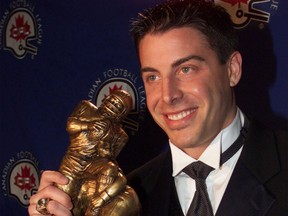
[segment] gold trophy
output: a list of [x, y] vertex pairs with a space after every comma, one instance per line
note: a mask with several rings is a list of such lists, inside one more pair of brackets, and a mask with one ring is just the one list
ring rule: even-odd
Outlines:
[[131, 96], [125, 91], [121, 90], [117, 90], [112, 92], [103, 102], [98, 108], [89, 101], [82, 101], [75, 109], [67, 121], [67, 128], [70, 138], [70, 143], [61, 163], [59, 171], [65, 175], [69, 180], [68, 185], [56, 185], [71, 196], [74, 207], [73, 212], [74, 216], [133, 216], [140, 215], [140, 204], [137, 196], [134, 190], [127, 185], [127, 181], [116, 161], [117, 156], [128, 140], [128, 136], [121, 127], [121, 122], [127, 115], [130, 111], [132, 104]]

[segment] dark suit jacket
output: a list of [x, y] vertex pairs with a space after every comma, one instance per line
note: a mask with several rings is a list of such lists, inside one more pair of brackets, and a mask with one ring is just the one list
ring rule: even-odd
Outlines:
[[[275, 132], [262, 126], [256, 122], [251, 121], [249, 131], [242, 152], [234, 170], [228, 185], [215, 216], [288, 216], [288, 133], [283, 133]], [[160, 155], [143, 166], [127, 175], [129, 185], [135, 189], [142, 205], [142, 215], [150, 216], [183, 215], [178, 199], [172, 175], [172, 163], [170, 150]]]

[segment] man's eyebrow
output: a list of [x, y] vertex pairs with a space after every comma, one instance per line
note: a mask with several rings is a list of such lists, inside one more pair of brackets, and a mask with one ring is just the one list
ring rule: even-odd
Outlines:
[[196, 60], [201, 61], [205, 61], [205, 59], [200, 56], [196, 55], [189, 55], [191, 56], [186, 56], [188, 57], [181, 58], [172, 63], [172, 68], [174, 68], [188, 61], [193, 59]]
[[158, 72], [158, 70], [154, 68], [150, 67], [143, 67], [145, 68], [141, 68], [141, 73], [146, 72]]
[[[171, 67], [174, 68], [188, 61], [193, 59], [196, 60], [201, 61], [205, 61], [205, 59], [200, 56], [196, 55], [192, 55], [182, 58], [178, 59], [174, 62], [172, 63]], [[158, 70], [154, 68], [150, 67], [145, 67], [140, 69], [141, 73], [148, 72], [158, 72]]]

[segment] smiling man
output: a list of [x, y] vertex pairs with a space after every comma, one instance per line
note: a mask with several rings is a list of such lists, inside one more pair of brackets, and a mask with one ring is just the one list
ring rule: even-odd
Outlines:
[[196, 29], [184, 26], [172, 29], [164, 33], [149, 33], [139, 42], [139, 55], [141, 62], [141, 69], [147, 95], [147, 104], [150, 112], [157, 123], [167, 134], [173, 144], [197, 160], [203, 152], [221, 130], [226, 127], [233, 121], [237, 110], [233, 91], [230, 89], [237, 84], [241, 75], [241, 55], [237, 52], [232, 53], [230, 57], [225, 64], [221, 63], [215, 51], [211, 49], [206, 37]]
[[[237, 50], [237, 38], [230, 18], [224, 9], [207, 0], [180, 0], [166, 2], [145, 11], [132, 23], [132, 31], [141, 67], [141, 73], [145, 86], [148, 109], [156, 122], [166, 133], [169, 138], [169, 149], [165, 152], [128, 175], [128, 184], [134, 188], [138, 195], [141, 203], [143, 216], [212, 216], [288, 216], [288, 166], [287, 161], [288, 155], [288, 135], [270, 130], [245, 115], [237, 105], [234, 93], [234, 88], [240, 80], [242, 73], [242, 56]], [[54, 186], [54, 183], [67, 185], [68, 181], [61, 173], [54, 171], [45, 171], [42, 176], [38, 192], [30, 198], [29, 215], [40, 215], [36, 210], [36, 203], [43, 198], [50, 200], [44, 206], [47, 211], [55, 215], [71, 215], [72, 204], [68, 195]]]
[[286, 183], [288, 179], [287, 164], [288, 141], [287, 134], [280, 135], [247, 118], [237, 106], [234, 92], [234, 88], [240, 80], [242, 73], [242, 56], [237, 50], [237, 37], [229, 16], [221, 7], [215, 5], [213, 1], [193, 0], [167, 2], [145, 11], [132, 24], [132, 31], [141, 66], [141, 72], [146, 91], [148, 108], [155, 121], [168, 134], [170, 146], [169, 150], [128, 175], [128, 179], [138, 194], [142, 203], [143, 215], [172, 215], [205, 216], [215, 215], [219, 216], [288, 215], [288, 191]]

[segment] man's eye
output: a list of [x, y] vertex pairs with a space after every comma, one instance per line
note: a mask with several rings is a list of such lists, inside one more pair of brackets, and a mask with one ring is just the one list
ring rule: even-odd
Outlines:
[[157, 80], [157, 76], [155, 75], [149, 75], [148, 77], [148, 81], [153, 81]]
[[182, 75], [180, 74], [187, 76], [193, 75], [197, 73], [198, 71], [199, 73], [199, 67], [195, 66], [184, 66], [183, 68], [182, 66], [178, 72], [179, 75]]
[[185, 74], [186, 74], [192, 71], [193, 70], [189, 67], [183, 67], [182, 69], [181, 67], [181, 72]]

